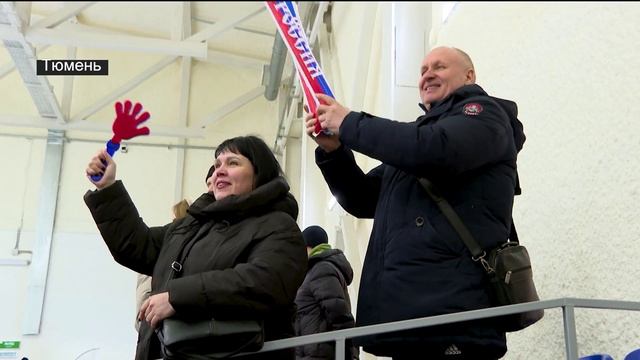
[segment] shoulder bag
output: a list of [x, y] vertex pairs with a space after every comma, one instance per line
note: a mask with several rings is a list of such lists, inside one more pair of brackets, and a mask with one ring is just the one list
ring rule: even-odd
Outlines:
[[[430, 197], [438, 206], [469, 250], [474, 261], [481, 263], [487, 274], [490, 286], [489, 291], [493, 305], [498, 306], [517, 304], [539, 300], [533, 279], [531, 264], [528, 252], [524, 246], [520, 244], [512, 219], [511, 232], [509, 239], [487, 253], [476, 241], [448, 201], [441, 196], [430, 181], [424, 177], [418, 179]], [[521, 330], [533, 324], [542, 318], [544, 314], [544, 310], [534, 310], [526, 312], [498, 317], [501, 328], [505, 331], [509, 332]]]

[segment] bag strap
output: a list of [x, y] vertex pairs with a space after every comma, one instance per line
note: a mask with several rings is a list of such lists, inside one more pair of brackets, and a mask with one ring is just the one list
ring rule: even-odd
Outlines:
[[512, 217], [510, 233], [508, 240], [510, 242], [514, 242], [519, 243], [519, 239], [518, 236], [513, 219]]
[[440, 195], [431, 181], [422, 177], [417, 179], [418, 180], [430, 197], [440, 209], [469, 250], [471, 253], [473, 261], [480, 261], [485, 270], [490, 273], [494, 271], [493, 270], [485, 258], [487, 254], [477, 242], [468, 229], [446, 199]]
[[182, 272], [183, 264], [189, 253], [197, 241], [201, 236], [205, 232], [209, 231], [213, 226], [213, 222], [209, 222], [200, 227], [196, 233], [192, 236], [188, 236], [182, 243], [178, 252], [176, 258], [170, 265], [172, 270], [167, 279], [165, 283], [165, 289], [169, 282], [169, 281], [179, 276]]

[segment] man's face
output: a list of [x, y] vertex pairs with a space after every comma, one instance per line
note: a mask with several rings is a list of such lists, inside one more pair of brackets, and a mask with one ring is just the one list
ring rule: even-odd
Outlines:
[[443, 100], [456, 90], [461, 87], [467, 84], [471, 84], [475, 82], [475, 74], [470, 64], [467, 63], [462, 55], [453, 49], [440, 47], [433, 50], [428, 54], [422, 62], [420, 70], [421, 74], [419, 81], [419, 86], [421, 99], [424, 105], [429, 105], [437, 101]]

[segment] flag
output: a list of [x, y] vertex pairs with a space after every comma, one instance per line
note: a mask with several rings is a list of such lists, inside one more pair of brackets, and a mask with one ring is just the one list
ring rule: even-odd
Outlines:
[[276, 24], [279, 32], [290, 53], [294, 61], [301, 83], [305, 100], [310, 111], [316, 119], [314, 135], [318, 135], [322, 130], [317, 119], [317, 108], [320, 103], [315, 94], [321, 93], [334, 97], [320, 66], [312, 52], [300, 18], [296, 4], [291, 1], [266, 1], [266, 5]]

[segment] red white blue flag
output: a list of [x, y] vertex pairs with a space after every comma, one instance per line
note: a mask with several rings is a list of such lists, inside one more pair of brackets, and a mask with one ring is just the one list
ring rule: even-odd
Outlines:
[[267, 1], [266, 5], [276, 23], [278, 30], [294, 61], [302, 86], [305, 99], [310, 111], [316, 119], [315, 130], [314, 135], [318, 135], [322, 131], [320, 124], [317, 120], [316, 110], [320, 103], [315, 94], [321, 93], [334, 97], [320, 66], [312, 52], [300, 18], [296, 4], [291, 1]]

